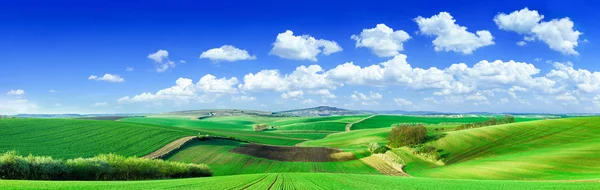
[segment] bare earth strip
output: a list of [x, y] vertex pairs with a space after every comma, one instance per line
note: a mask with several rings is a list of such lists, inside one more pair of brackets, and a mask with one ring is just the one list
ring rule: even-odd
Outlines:
[[351, 131], [351, 129], [352, 125], [363, 121], [365, 120], [373, 117], [377, 115], [372, 115], [368, 117], [367, 117], [351, 123], [348, 123], [346, 126], [345, 131]]
[[384, 154], [375, 154], [368, 157], [362, 158], [361, 160], [370, 166], [379, 171], [383, 174], [393, 176], [411, 176], [407, 174], [402, 170], [403, 166]]
[[197, 139], [197, 136], [187, 136], [189, 137], [184, 137], [176, 140], [151, 153], [147, 155], [142, 157], [143, 158], [149, 158], [151, 159], [162, 158], [167, 155], [180, 148], [185, 144], [195, 139]]
[[342, 153], [342, 151], [336, 149], [321, 147], [296, 147], [280, 146], [264, 145], [256, 144], [250, 143], [252, 144], [246, 144], [240, 147], [238, 147], [230, 151], [230, 152], [268, 159], [289, 162], [322, 162], [345, 161], [356, 159], [352, 153], [352, 157], [340, 155], [336, 156], [331, 155], [338, 153]]

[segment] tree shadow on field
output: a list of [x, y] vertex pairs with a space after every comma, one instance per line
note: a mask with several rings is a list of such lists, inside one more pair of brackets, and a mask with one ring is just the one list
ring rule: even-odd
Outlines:
[[437, 134], [433, 134], [435, 135], [428, 136], [426, 142], [431, 142], [436, 141], [440, 139], [445, 137], [448, 134], [444, 133], [439, 133]]
[[439, 156], [440, 161], [441, 160], [444, 160], [449, 157], [450, 153], [446, 153], [442, 154], [441, 153], [445, 151], [442, 149], [438, 149], [437, 152]]

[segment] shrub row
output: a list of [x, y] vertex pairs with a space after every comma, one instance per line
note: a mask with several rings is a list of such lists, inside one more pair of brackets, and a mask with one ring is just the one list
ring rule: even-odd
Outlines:
[[212, 176], [212, 174], [208, 166], [201, 164], [187, 164], [183, 163], [132, 157], [126, 157], [114, 154], [104, 154], [89, 158], [80, 158], [64, 160], [51, 158], [46, 156], [34, 156], [30, 155], [25, 157], [17, 154], [16, 151], [10, 151], [0, 155], [0, 179], [50, 180], [134, 180], [157, 179]]
[[454, 129], [459, 130], [461, 130], [475, 128], [483, 127], [487, 126], [498, 125], [502, 124], [515, 123], [516, 121], [514, 117], [509, 115], [505, 115], [504, 117], [498, 118], [494, 118], [481, 122], [464, 124], [460, 125]]

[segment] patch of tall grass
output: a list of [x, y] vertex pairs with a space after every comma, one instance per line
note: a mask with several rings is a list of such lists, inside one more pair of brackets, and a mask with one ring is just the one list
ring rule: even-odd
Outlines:
[[134, 180], [157, 179], [212, 176], [212, 173], [207, 165], [201, 164], [190, 164], [160, 160], [154, 160], [142, 158], [120, 156], [115, 154], [103, 154], [90, 158], [78, 158], [65, 160], [52, 158], [47, 156], [24, 156], [18, 155], [16, 151], [8, 151], [0, 155], [0, 179], [52, 180]]

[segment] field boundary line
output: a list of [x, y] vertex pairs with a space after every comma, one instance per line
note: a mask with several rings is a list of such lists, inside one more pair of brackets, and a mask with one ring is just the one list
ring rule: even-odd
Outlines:
[[198, 139], [198, 137], [196, 136], [186, 136], [188, 137], [183, 137], [171, 142], [157, 150], [149, 154], [142, 157], [142, 158], [157, 159], [163, 158], [178, 150], [186, 144], [194, 140]]
[[357, 123], [359, 123], [363, 121], [371, 118], [377, 115], [378, 114], [373, 114], [375, 115], [372, 115], [368, 117], [363, 118], [357, 121], [350, 123], [347, 124], [345, 130], [346, 131], [351, 131], [352, 124], [353, 125]]

